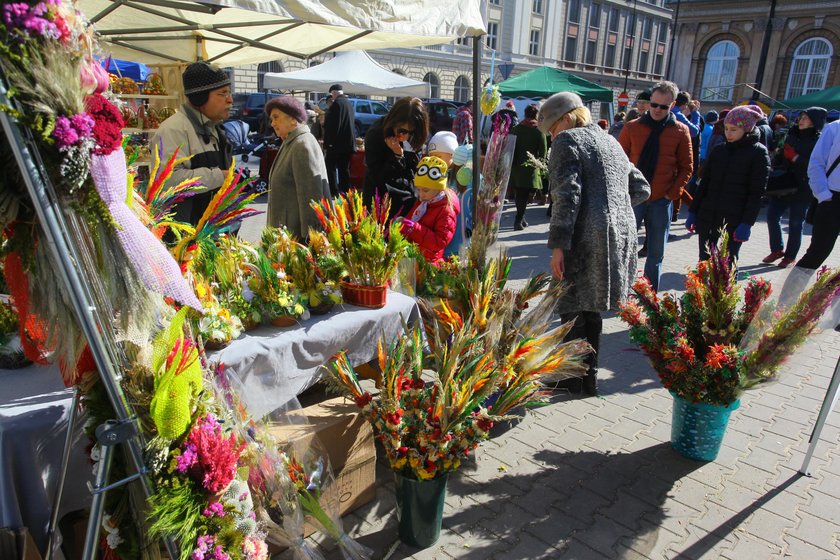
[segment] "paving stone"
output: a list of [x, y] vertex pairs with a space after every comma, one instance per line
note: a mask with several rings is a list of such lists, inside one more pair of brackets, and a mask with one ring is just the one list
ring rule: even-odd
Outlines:
[[751, 535], [768, 543], [778, 545], [780, 549], [784, 548], [785, 544], [783, 540], [784, 533], [796, 526], [797, 520], [782, 516], [776, 514], [768, 511], [758, 510], [752, 514], [744, 525], [743, 529]]
[[575, 539], [579, 540], [594, 550], [601, 554], [603, 558], [616, 558], [618, 553], [614, 549], [620, 541], [633, 535], [634, 531], [630, 530], [613, 520], [601, 515], [596, 515], [594, 519], [594, 524], [585, 531], [580, 532], [575, 535]]
[[596, 515], [599, 510], [609, 505], [611, 501], [604, 498], [588, 489], [580, 487], [574, 490], [567, 499], [554, 504], [553, 509], [556, 509], [565, 514], [588, 524], [591, 524]]
[[[512, 558], [525, 558], [537, 560], [546, 559], [556, 559], [561, 554], [559, 550], [553, 546], [548, 545], [540, 540], [533, 537], [526, 531], [521, 536], [518, 542], [506, 551], [495, 557], [501, 560], [508, 560]], [[559, 543], [562, 547], [562, 542]]]
[[560, 547], [571, 538], [579, 531], [586, 530], [591, 524], [565, 514], [555, 509], [551, 509], [544, 514], [533, 517], [525, 528], [525, 532], [540, 540], [546, 544], [556, 547]]
[[[599, 552], [591, 548], [582, 542], [576, 539], [572, 539], [562, 545], [564, 546], [560, 550], [560, 556], [557, 558], [572, 560], [603, 560], [604, 556]], [[511, 559], [505, 558], [500, 560], [513, 560]]]
[[682, 536], [675, 534], [664, 528], [653, 525], [647, 525], [635, 534], [630, 536], [626, 539], [621, 544], [642, 555], [653, 560], [671, 560], [669, 550], [683, 540]]
[[816, 489], [811, 491], [812, 499], [810, 503], [805, 505], [800, 508], [800, 513], [808, 513], [822, 519], [835, 524], [836, 527], [840, 527], [840, 502], [835, 498]]
[[701, 531], [694, 527], [688, 529], [688, 535], [683, 541], [669, 549], [667, 558], [670, 560], [718, 560], [723, 552], [731, 549], [736, 542], [733, 536], [731, 541], [713, 533], [708, 533]]
[[723, 505], [736, 511], [742, 511], [747, 509], [753, 507], [762, 496], [762, 494], [747, 489], [737, 484], [732, 483], [727, 480], [721, 486], [720, 492], [709, 497], [710, 501]]
[[721, 553], [721, 558], [725, 558], [729, 560], [742, 560], [748, 558], [767, 558], [767, 559], [780, 557], [783, 550], [779, 547], [761, 540], [753, 538], [743, 534], [739, 534], [737, 542], [732, 550], [728, 550]]
[[648, 515], [662, 512], [652, 505], [620, 490], [616, 495], [613, 503], [601, 509], [599, 514], [619, 523], [629, 529], [634, 531], [642, 522], [642, 517]]
[[531, 517], [525, 509], [509, 501], [504, 501], [501, 508], [492, 516], [482, 520], [477, 524], [481, 527], [495, 534], [500, 538], [512, 544], [516, 542], [520, 537], [521, 532], [528, 523]]
[[602, 418], [591, 413], [575, 424], [571, 427], [591, 436], [597, 437], [606, 429], [610, 428], [614, 423], [614, 421]]
[[614, 435], [620, 436], [628, 442], [635, 438], [649, 427], [649, 424], [644, 424], [626, 416], [619, 419], [621, 420], [609, 428], [608, 432]]
[[630, 440], [612, 432], [606, 431], [597, 438], [585, 445], [583, 449], [591, 450], [607, 454], [613, 454], [620, 450], [628, 444]]
[[567, 450], [572, 451], [578, 450], [584, 445], [597, 437], [571, 427], [567, 427], [559, 434], [549, 439], [548, 442]]
[[784, 538], [787, 543], [786, 556], [796, 560], [800, 559], [815, 560], [836, 560], [840, 552], [837, 548], [832, 552], [814, 546], [810, 543], [799, 538], [786, 534]]

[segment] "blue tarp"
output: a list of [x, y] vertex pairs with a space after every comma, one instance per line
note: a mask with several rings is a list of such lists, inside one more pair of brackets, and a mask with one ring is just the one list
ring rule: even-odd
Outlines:
[[103, 67], [109, 72], [116, 75], [133, 79], [135, 81], [144, 82], [147, 76], [150, 72], [149, 68], [144, 64], [135, 62], [116, 59], [106, 59], [100, 61]]

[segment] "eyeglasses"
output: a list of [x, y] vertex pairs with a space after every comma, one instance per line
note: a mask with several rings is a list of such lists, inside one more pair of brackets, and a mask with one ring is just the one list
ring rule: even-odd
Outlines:
[[410, 136], [413, 135], [414, 130], [411, 130], [403, 128], [399, 128], [394, 131], [398, 135], [406, 135]]
[[667, 110], [670, 109], [670, 105], [654, 103], [653, 102], [649, 102], [649, 104], [650, 108]]
[[229, 91], [227, 92], [214, 92], [214, 94], [220, 97], [227, 98], [232, 98], [233, 96], [231, 92]]

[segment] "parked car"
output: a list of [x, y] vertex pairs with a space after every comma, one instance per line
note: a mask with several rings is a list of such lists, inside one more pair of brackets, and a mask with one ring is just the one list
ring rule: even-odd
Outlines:
[[451, 131], [453, 122], [457, 112], [459, 105], [452, 101], [437, 99], [429, 99], [424, 101], [429, 117], [430, 136], [440, 131]]
[[[265, 125], [267, 121], [264, 114], [264, 108], [267, 101], [280, 96], [280, 94], [264, 92], [259, 93], [239, 94], [234, 94], [234, 103], [230, 113], [230, 119], [241, 120], [248, 124], [251, 132], [265, 133]], [[238, 97], [244, 95], [244, 99]]]
[[[356, 137], [364, 137], [367, 131], [374, 122], [388, 113], [389, 109], [388, 105], [383, 102], [349, 97], [350, 102], [353, 104], [355, 112], [355, 131]], [[318, 105], [322, 110], [326, 110], [326, 97], [319, 100]]]

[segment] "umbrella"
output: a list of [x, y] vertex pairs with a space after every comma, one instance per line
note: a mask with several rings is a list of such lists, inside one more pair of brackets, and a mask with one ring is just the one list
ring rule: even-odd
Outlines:
[[504, 81], [499, 84], [499, 91], [503, 96], [517, 97], [545, 98], [555, 93], [563, 91], [570, 91], [576, 93], [585, 101], [599, 101], [612, 103], [613, 99], [613, 91], [575, 75], [552, 67], [544, 66], [523, 73]]
[[101, 65], [110, 73], [123, 77], [127, 77], [137, 82], [144, 82], [150, 72], [148, 67], [142, 63], [110, 58], [100, 60]]

